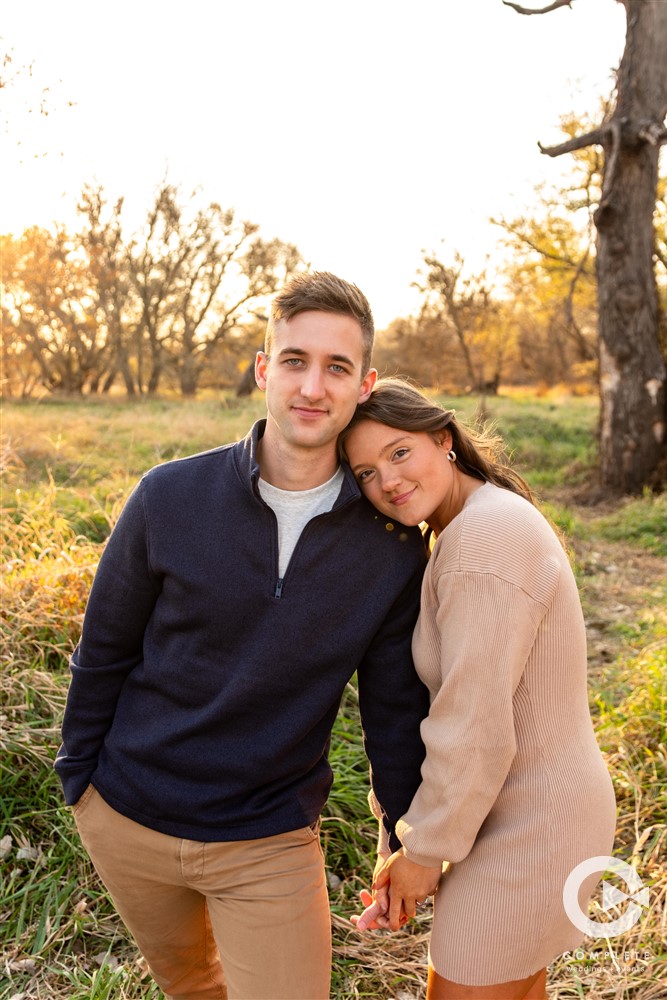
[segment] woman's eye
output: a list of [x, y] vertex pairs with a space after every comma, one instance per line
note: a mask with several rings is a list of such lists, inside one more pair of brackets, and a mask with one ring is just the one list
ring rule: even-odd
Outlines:
[[365, 470], [357, 474], [357, 478], [359, 482], [363, 482], [368, 481], [368, 479], [372, 474], [372, 470]]
[[406, 456], [409, 452], [409, 448], [398, 448], [393, 454], [393, 458], [397, 458], [399, 459]]

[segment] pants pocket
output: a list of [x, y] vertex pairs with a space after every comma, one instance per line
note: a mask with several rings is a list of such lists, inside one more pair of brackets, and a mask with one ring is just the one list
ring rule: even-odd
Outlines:
[[94, 786], [90, 783], [77, 801], [72, 807], [72, 811], [73, 815], [78, 816], [88, 803], [95, 791]]

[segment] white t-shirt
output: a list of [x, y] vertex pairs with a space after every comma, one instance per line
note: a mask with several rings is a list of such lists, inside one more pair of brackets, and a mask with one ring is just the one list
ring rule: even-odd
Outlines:
[[344, 478], [343, 468], [339, 467], [333, 477], [323, 484], [311, 489], [300, 491], [287, 491], [278, 488], [259, 478], [259, 486], [260, 494], [265, 503], [272, 508], [277, 518], [279, 541], [279, 575], [283, 577], [296, 544], [304, 527], [313, 517], [331, 510], [339, 494]]

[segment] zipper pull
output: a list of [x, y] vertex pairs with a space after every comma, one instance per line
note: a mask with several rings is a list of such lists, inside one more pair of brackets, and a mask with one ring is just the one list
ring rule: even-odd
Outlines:
[[278, 579], [275, 590], [274, 597], [278, 599], [282, 597], [283, 583], [284, 583], [283, 579]]

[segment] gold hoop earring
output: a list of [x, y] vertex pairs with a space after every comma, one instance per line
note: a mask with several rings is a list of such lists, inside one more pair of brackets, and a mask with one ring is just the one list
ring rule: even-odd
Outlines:
[[455, 452], [451, 449], [447, 454], [447, 459], [451, 462], [455, 462], [457, 457]]

